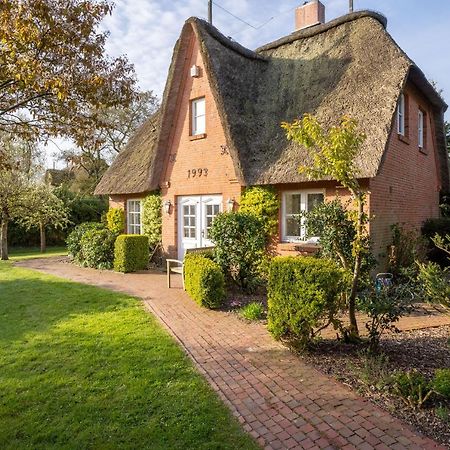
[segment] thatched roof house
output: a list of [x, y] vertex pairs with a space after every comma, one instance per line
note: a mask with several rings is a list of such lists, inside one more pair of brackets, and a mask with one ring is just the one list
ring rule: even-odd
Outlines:
[[[421, 71], [394, 41], [386, 30], [387, 18], [373, 11], [362, 11], [346, 15], [330, 22], [307, 27], [252, 51], [226, 37], [204, 20], [193, 18], [187, 20], [175, 47], [160, 112], [143, 125], [106, 173], [96, 190], [97, 194], [119, 195], [140, 194], [160, 188], [177, 204], [177, 195], [184, 195], [181, 188], [171, 194], [170, 187], [180, 166], [181, 149], [189, 147], [193, 141], [184, 145], [180, 135], [193, 119], [191, 109], [183, 110], [180, 105], [185, 100], [193, 102], [205, 88], [217, 115], [207, 120], [207, 142], [211, 137], [211, 122], [220, 127], [224, 142], [220, 146], [229, 155], [234, 174], [228, 178], [240, 186], [259, 185], [298, 185], [307, 180], [296, 169], [307, 161], [306, 152], [301, 146], [287, 140], [279, 124], [283, 121], [291, 121], [307, 112], [316, 115], [323, 124], [330, 125], [345, 113], [356, 119], [367, 137], [357, 162], [361, 179], [374, 180], [381, 175], [390, 148], [397, 118], [396, 109], [402, 92], [408, 92], [412, 109], [417, 97], [419, 107], [427, 111], [428, 135], [438, 169], [432, 181], [442, 190], [449, 189], [449, 173], [444, 131], [443, 114], [447, 106]], [[201, 68], [201, 77], [193, 76], [188, 72], [191, 63]], [[186, 189], [185, 194], [193, 194], [196, 189]], [[412, 124], [408, 128], [412, 133], [415, 128]], [[215, 186], [212, 192], [220, 193]]]

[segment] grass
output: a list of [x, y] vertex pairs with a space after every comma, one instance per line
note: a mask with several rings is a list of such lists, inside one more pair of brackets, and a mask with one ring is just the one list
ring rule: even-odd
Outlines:
[[240, 316], [248, 320], [255, 321], [262, 319], [264, 315], [264, 308], [262, 304], [258, 302], [252, 302], [248, 304], [239, 309], [239, 312]]
[[38, 258], [56, 256], [63, 256], [67, 255], [67, 250], [64, 246], [58, 247], [48, 247], [45, 253], [40, 253], [40, 248], [34, 247], [30, 248], [24, 247], [14, 247], [9, 249], [9, 256], [10, 260], [14, 261], [26, 259]]
[[139, 299], [16, 267], [6, 261], [0, 264], [0, 449], [84, 448], [119, 449], [257, 449], [256, 444], [241, 428], [175, 342], [143, 308]]

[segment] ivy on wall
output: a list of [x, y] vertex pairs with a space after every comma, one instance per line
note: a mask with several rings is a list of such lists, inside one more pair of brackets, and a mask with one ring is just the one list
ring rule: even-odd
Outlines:
[[149, 238], [149, 246], [152, 248], [162, 241], [162, 217], [161, 213], [162, 209], [162, 200], [159, 192], [155, 192], [150, 194], [143, 199], [142, 206], [143, 208], [142, 219], [143, 234]]
[[275, 235], [278, 230], [278, 222], [279, 200], [275, 190], [271, 187], [254, 186], [245, 189], [240, 201], [240, 211], [253, 214], [260, 218], [264, 222], [264, 227], [267, 237]]

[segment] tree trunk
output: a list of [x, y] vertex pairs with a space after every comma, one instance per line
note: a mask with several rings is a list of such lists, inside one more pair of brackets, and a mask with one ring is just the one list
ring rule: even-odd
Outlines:
[[41, 221], [39, 225], [40, 229], [40, 249], [41, 253], [45, 253], [46, 251], [46, 239], [45, 226]]
[[1, 260], [8, 260], [8, 246], [7, 237], [8, 227], [8, 223], [7, 219], [2, 219], [1, 226], [1, 246], [0, 250], [1, 256]]
[[359, 338], [359, 332], [356, 317], [356, 299], [362, 259], [362, 250], [361, 248], [363, 233], [364, 202], [360, 195], [355, 195], [358, 205], [357, 233], [355, 245], [356, 249], [355, 254], [355, 259], [353, 272], [352, 283], [349, 299], [349, 304], [350, 338]]

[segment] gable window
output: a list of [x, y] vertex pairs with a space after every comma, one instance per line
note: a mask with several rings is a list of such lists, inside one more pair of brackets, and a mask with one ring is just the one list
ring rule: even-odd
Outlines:
[[315, 206], [324, 202], [324, 191], [313, 191], [309, 190], [307, 191], [284, 192], [282, 199], [282, 241], [289, 242], [307, 241], [312, 242], [317, 242], [319, 237], [308, 236], [306, 228], [304, 224], [304, 220], [301, 216], [302, 212], [308, 212], [313, 210]]
[[404, 93], [401, 93], [397, 109], [397, 118], [398, 130], [397, 130], [399, 135], [405, 136], [405, 103], [406, 105]]
[[141, 213], [142, 206], [141, 204], [141, 200], [127, 200], [127, 234], [142, 234]]
[[192, 116], [191, 121], [191, 135], [194, 136], [204, 134], [206, 131], [205, 102], [205, 98], [203, 97], [191, 101], [191, 112]]
[[425, 124], [425, 113], [421, 110], [419, 108], [418, 117], [418, 145], [420, 149], [424, 149], [426, 133]]

